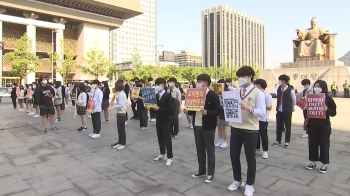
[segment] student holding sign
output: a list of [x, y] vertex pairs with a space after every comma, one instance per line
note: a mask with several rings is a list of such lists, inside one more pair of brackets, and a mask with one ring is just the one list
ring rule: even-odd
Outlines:
[[[137, 104], [137, 108], [138, 118], [140, 123], [139, 130], [147, 130], [148, 124], [148, 118], [147, 113], [148, 113], [144, 105], [143, 99], [142, 96], [141, 89], [139, 92], [139, 97], [138, 97], [136, 102]], [[142, 78], [137, 85], [135, 87], [144, 88], [145, 82]]]
[[[234, 182], [228, 187], [228, 191], [235, 191], [245, 186], [244, 196], [253, 196], [254, 192], [253, 186], [255, 182], [256, 168], [256, 160], [255, 155], [258, 138], [259, 122], [259, 118], [264, 118], [266, 114], [266, 107], [264, 94], [259, 89], [254, 87], [253, 82], [255, 74], [254, 70], [248, 66], [242, 66], [236, 73], [241, 88], [239, 91], [239, 102], [242, 110], [240, 115], [243, 123], [231, 122], [230, 154], [234, 178]], [[248, 168], [246, 185], [242, 178], [241, 171], [241, 165], [240, 158], [242, 145], [244, 145], [245, 152]]]
[[[218, 117], [217, 124], [218, 134], [219, 140], [217, 144], [215, 146], [220, 148], [225, 149], [228, 147], [227, 140], [227, 128], [228, 122], [225, 121], [225, 116], [223, 108], [222, 109]], [[222, 90], [222, 91], [218, 92], [217, 93], [220, 99], [220, 103], [222, 106], [224, 105], [222, 96], [222, 92], [223, 91], [228, 91], [228, 85], [226, 84], [224, 79], [221, 79], [216, 83], [221, 84], [225, 87]]]
[[[196, 88], [206, 89], [206, 95], [205, 99], [204, 108], [199, 111], [189, 111], [185, 109], [183, 112], [193, 116], [194, 132], [199, 168], [197, 172], [192, 175], [192, 178], [197, 178], [206, 174], [208, 174], [207, 178], [204, 182], [209, 183], [214, 179], [215, 169], [215, 145], [214, 147], [215, 132], [217, 124], [217, 118], [222, 110], [220, 103], [219, 97], [214, 92], [209, 89], [211, 83], [211, 79], [209, 75], [205, 74], [200, 74], [197, 78], [197, 83]], [[208, 164], [208, 171], [205, 169]]]
[[[308, 79], [303, 79], [301, 82], [302, 86], [303, 84], [304, 89], [303, 91], [297, 94], [297, 96], [298, 96], [303, 99], [304, 102], [301, 102], [305, 104], [306, 101], [305, 101], [308, 94], [313, 94], [313, 88], [311, 86], [311, 81]], [[307, 110], [304, 108], [300, 108], [303, 110], [303, 114], [304, 120], [307, 120]], [[301, 134], [300, 137], [303, 138], [307, 138], [308, 136], [308, 131], [306, 130], [305, 129], [306, 133], [305, 134]]]
[[[309, 147], [309, 159], [311, 162], [305, 169], [311, 170], [316, 168], [316, 161], [321, 161], [323, 165], [320, 167], [319, 172], [323, 174], [327, 172], [327, 168], [329, 163], [329, 154], [330, 142], [331, 126], [330, 117], [336, 116], [336, 105], [332, 97], [328, 93], [328, 88], [326, 82], [322, 80], [317, 80], [314, 85], [314, 92], [316, 95], [323, 94], [325, 95], [323, 100], [318, 98], [311, 98], [311, 96], [307, 96], [307, 108], [309, 117], [307, 123]], [[310, 111], [316, 111], [314, 110], [325, 111], [325, 117], [321, 115], [317, 118], [311, 118]], [[318, 107], [323, 104], [322, 108]]]

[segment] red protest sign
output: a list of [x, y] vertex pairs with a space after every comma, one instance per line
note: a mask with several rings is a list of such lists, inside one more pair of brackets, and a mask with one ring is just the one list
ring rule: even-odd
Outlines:
[[189, 88], [191, 89], [187, 89], [186, 93], [185, 102], [185, 106], [186, 110], [191, 111], [199, 111], [204, 108], [206, 95], [207, 89], [205, 88]]
[[297, 96], [296, 97], [296, 105], [299, 106], [303, 111], [305, 109], [306, 105], [307, 104], [305, 99], [301, 97]]
[[323, 93], [321, 94], [308, 94], [307, 97], [307, 114], [308, 118], [313, 118], [324, 119], [326, 118], [325, 103], [325, 94]]

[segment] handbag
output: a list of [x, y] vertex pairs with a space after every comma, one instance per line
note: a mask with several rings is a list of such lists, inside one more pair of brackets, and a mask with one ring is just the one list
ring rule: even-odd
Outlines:
[[94, 113], [95, 105], [95, 100], [93, 99], [95, 94], [95, 93], [94, 91], [93, 97], [90, 99], [89, 100], [87, 106], [87, 112], [92, 113]]

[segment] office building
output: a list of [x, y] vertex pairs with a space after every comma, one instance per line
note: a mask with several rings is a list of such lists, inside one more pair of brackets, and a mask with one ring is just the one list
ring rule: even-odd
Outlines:
[[[125, 20], [139, 15], [143, 12], [140, 0], [119, 0], [116, 4], [109, 0], [39, 0], [0, 0], [0, 46], [0, 51], [2, 55], [0, 59], [0, 79], [0, 87], [8, 87], [15, 83], [20, 84], [20, 77], [11, 72], [12, 67], [10, 62], [3, 56], [8, 52], [15, 50], [15, 42], [26, 33], [32, 42], [32, 46], [31, 51], [39, 57], [41, 67], [34, 73], [28, 73], [25, 83], [31, 83], [36, 81], [41, 76], [49, 77], [52, 81], [57, 80], [62, 81], [62, 76], [53, 69], [53, 65], [49, 59], [49, 54], [62, 51], [63, 46], [67, 44], [75, 52], [77, 56], [76, 60], [78, 64], [83, 65], [83, 58], [97, 42], [99, 49], [105, 51], [106, 58], [110, 58], [110, 31], [114, 29], [120, 28]], [[83, 74], [78, 68], [64, 78], [69, 81], [73, 80], [77, 81], [89, 79], [95, 79]], [[61, 54], [62, 58], [65, 55]]]
[[198, 54], [195, 52], [191, 51], [181, 50], [181, 53], [177, 54], [175, 54], [175, 62], [179, 64], [179, 66], [187, 66], [198, 67], [202, 67], [202, 56]]
[[114, 30], [111, 35], [112, 37], [112, 44], [111, 51], [112, 59], [113, 63], [120, 63], [130, 61], [132, 61], [133, 54], [137, 51], [141, 58], [143, 65], [156, 65], [157, 60], [157, 0], [141, 0], [143, 10], [143, 14], [133, 18], [126, 20], [121, 28]]
[[205, 67], [212, 66], [218, 67], [223, 66], [231, 66], [254, 65], [264, 68], [266, 60], [266, 49], [265, 34], [266, 36], [265, 24], [260, 20], [246, 14], [226, 5], [222, 5], [214, 7], [202, 11], [202, 44], [203, 64]]

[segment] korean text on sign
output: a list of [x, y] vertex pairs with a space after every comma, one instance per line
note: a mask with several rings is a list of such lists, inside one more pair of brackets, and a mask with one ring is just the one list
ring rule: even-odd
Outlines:
[[155, 108], [157, 107], [156, 92], [154, 88], [142, 88], [141, 91], [142, 96], [144, 105], [150, 108]]
[[131, 94], [131, 98], [137, 99], [139, 96], [140, 91], [140, 87], [133, 87]]
[[190, 88], [192, 89], [187, 89], [186, 94], [185, 102], [185, 106], [186, 110], [191, 111], [199, 111], [203, 109], [204, 109], [206, 95], [207, 89], [205, 88]]
[[307, 97], [307, 114], [308, 118], [315, 118], [324, 119], [326, 118], [325, 101], [325, 94], [323, 93], [321, 94], [308, 94]]
[[306, 101], [303, 97], [297, 96], [296, 97], [296, 105], [299, 106], [303, 111], [305, 109], [306, 105]]
[[241, 117], [242, 112], [240, 104], [240, 100], [239, 91], [224, 91], [223, 94], [223, 101], [224, 107], [225, 121], [227, 122], [238, 123], [242, 123], [242, 115]]

